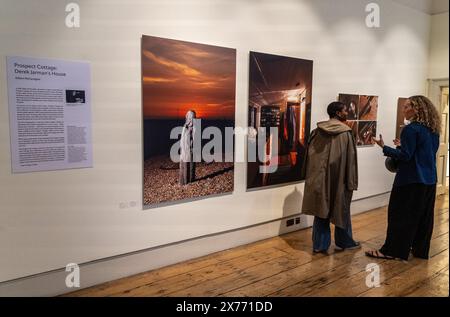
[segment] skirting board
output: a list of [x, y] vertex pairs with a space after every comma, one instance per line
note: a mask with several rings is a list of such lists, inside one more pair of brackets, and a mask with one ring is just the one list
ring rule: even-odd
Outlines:
[[[155, 248], [80, 264], [80, 288], [67, 288], [65, 284], [66, 277], [69, 273], [64, 268], [0, 283], [0, 296], [56, 296], [84, 288], [166, 266], [246, 244], [280, 235], [286, 233], [310, 227], [313, 219], [309, 216], [301, 216], [300, 224], [286, 227], [286, 220], [295, 217], [299, 217], [299, 214], [247, 227], [189, 240]], [[354, 201], [351, 207], [353, 215], [387, 205], [390, 192]]]

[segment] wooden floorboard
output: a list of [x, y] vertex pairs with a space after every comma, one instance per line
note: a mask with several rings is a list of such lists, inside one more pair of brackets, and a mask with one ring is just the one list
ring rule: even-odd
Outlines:
[[[392, 261], [368, 258], [364, 254], [364, 250], [380, 247], [384, 241], [387, 224], [387, 208], [379, 208], [353, 217], [352, 222], [355, 239], [361, 241], [363, 246], [362, 250], [335, 252], [332, 247], [328, 255], [312, 255], [311, 229], [306, 229], [280, 236], [212, 254], [199, 258], [117, 280], [71, 293], [65, 296], [356, 296], [366, 297], [373, 296], [449, 296], [449, 219], [448, 194], [437, 197], [435, 209], [435, 222], [429, 260], [412, 258], [408, 261]], [[380, 287], [370, 288], [366, 285], [367, 272], [366, 265], [378, 264], [380, 275]]]

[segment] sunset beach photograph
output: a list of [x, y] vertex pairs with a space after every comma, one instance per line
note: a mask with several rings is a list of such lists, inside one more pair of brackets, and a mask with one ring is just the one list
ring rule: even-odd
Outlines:
[[[234, 149], [225, 148], [225, 127], [234, 128], [235, 118], [236, 49], [234, 49], [143, 35], [141, 49], [142, 57], [143, 149], [143, 207], [149, 207], [197, 199], [208, 196], [233, 192], [234, 164], [232, 160], [224, 161], [227, 156], [233, 158]], [[217, 127], [221, 132], [221, 149], [213, 148], [213, 154], [219, 154], [220, 158], [213, 161], [195, 158], [193, 143], [198, 142], [202, 147], [210, 141], [208, 137], [201, 139], [202, 133], [207, 127]], [[170, 156], [170, 149], [179, 142], [179, 161], [174, 161]], [[171, 130], [177, 127], [181, 130], [176, 139], [171, 138]]]

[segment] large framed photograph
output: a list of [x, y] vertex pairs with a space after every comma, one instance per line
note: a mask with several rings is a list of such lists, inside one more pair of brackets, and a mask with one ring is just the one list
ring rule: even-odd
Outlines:
[[310, 117], [312, 98], [313, 61], [304, 59], [254, 52], [250, 52], [249, 97], [248, 122], [249, 126], [248, 142], [247, 189], [253, 189], [301, 181], [301, 167], [310, 130]]
[[233, 192], [234, 164], [233, 134], [226, 133], [227, 128], [233, 130], [235, 123], [236, 49], [227, 48], [143, 35], [141, 48], [142, 58], [143, 153], [143, 205], [148, 208]]

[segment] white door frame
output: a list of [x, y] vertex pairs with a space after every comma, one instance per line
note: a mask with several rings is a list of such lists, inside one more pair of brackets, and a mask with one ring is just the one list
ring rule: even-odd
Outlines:
[[[442, 140], [442, 136], [446, 136], [446, 131], [443, 131], [441, 135], [440, 146], [437, 155], [437, 172], [441, 174], [442, 182], [437, 184], [437, 194], [443, 194], [447, 191], [446, 182], [446, 172], [448, 156], [448, 140]], [[438, 109], [440, 114], [444, 113], [444, 107], [443, 103], [441, 99], [442, 95], [442, 88], [449, 87], [449, 78], [445, 79], [429, 79], [427, 87], [427, 95], [433, 103]], [[439, 158], [445, 157], [443, 164], [440, 164]]]
[[441, 89], [444, 87], [448, 87], [449, 85], [449, 79], [447, 78], [442, 78], [440, 79], [428, 79], [428, 82], [426, 94], [428, 96], [435, 106], [439, 107], [438, 109], [440, 113], [444, 110], [442, 109], [441, 108]]

